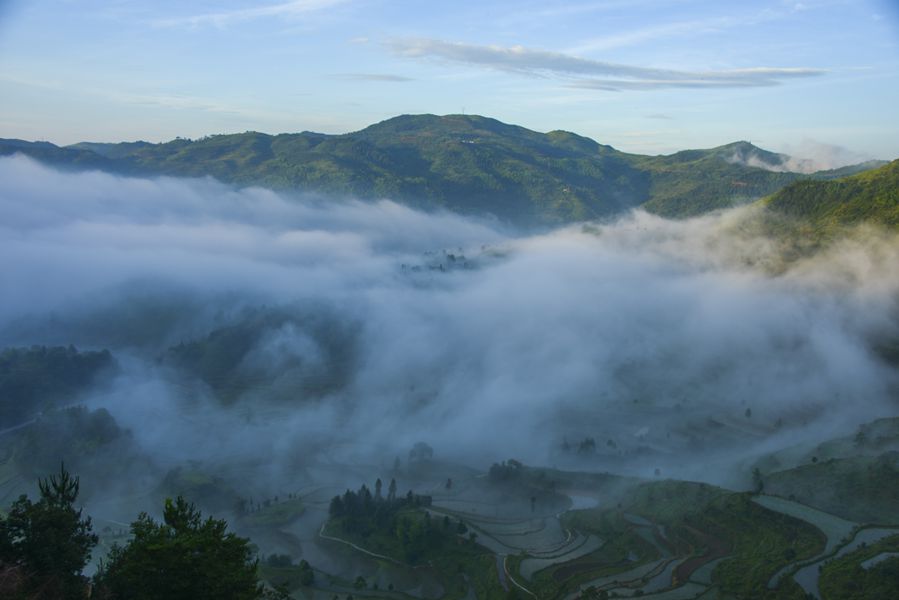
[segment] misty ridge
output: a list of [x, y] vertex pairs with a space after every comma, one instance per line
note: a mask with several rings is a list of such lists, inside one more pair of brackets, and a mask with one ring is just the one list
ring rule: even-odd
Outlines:
[[511, 457], [542, 465], [579, 463], [559, 450], [566, 443], [594, 437], [609, 455], [592, 466], [642, 475], [661, 469], [664, 475], [746, 487], [749, 463], [763, 453], [849, 434], [861, 423], [895, 414], [897, 375], [881, 348], [898, 337], [899, 244], [893, 234], [866, 232], [785, 264], [777, 241], [752, 234], [753, 206], [682, 221], [669, 221], [637, 210], [608, 223], [580, 224], [538, 233], [521, 233], [496, 221], [415, 211], [386, 200], [369, 203], [231, 187], [209, 179], [129, 178], [94, 172], [65, 174], [19, 156], [0, 160], [3, 255], [0, 325], [4, 347], [73, 344], [80, 350], [109, 349], [116, 364], [77, 400], [89, 408], [106, 410], [133, 437], [133, 452], [163, 471], [186, 461], [220, 461], [229, 456], [266, 464], [254, 474], [265, 489], [316, 464], [388, 464], [425, 439], [441, 457], [479, 467]]

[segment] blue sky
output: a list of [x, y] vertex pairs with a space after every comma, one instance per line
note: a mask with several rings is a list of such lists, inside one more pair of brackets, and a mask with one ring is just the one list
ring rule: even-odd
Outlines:
[[251, 130], [273, 133], [311, 130], [332, 133], [349, 132], [401, 113], [476, 113], [538, 130], [567, 129], [627, 151], [656, 154], [691, 147], [710, 147], [744, 138], [769, 149], [803, 154], [828, 153], [890, 159], [899, 157], [899, 2], [895, 0], [577, 0], [570, 2], [501, 1], [273, 0], [0, 0], [0, 136], [70, 143], [78, 141], [163, 140]]

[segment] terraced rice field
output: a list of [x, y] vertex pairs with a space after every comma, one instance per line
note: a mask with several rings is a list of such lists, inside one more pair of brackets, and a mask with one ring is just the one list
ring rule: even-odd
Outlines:
[[652, 600], [691, 600], [702, 597], [705, 598], [704, 594], [708, 593], [709, 589], [702, 585], [695, 583], [688, 583], [677, 588], [657, 593], [648, 593], [642, 596], [642, 598]]
[[861, 567], [866, 570], [870, 569], [882, 562], [891, 558], [899, 557], [899, 552], [883, 552], [871, 558], [860, 563]]
[[824, 533], [827, 540], [823, 554], [829, 554], [844, 540], [849, 538], [853, 531], [857, 528], [858, 524], [796, 502], [773, 496], [756, 496], [752, 500], [760, 505], [773, 511], [788, 515], [809, 523]]
[[843, 546], [832, 556], [827, 556], [809, 564], [798, 570], [792, 578], [809, 594], [817, 598], [820, 597], [819, 583], [820, 568], [826, 561], [843, 556], [865, 545], [875, 543], [882, 539], [899, 533], [897, 529], [869, 528], [858, 531], [852, 540]]
[[696, 574], [706, 565], [712, 563], [716, 564], [730, 553], [729, 543], [691, 527], [690, 532], [708, 549], [705, 555], [692, 557], [681, 563], [675, 571], [674, 578], [679, 582], [685, 582], [692, 579], [703, 583], [710, 584], [711, 570], [708, 570], [708, 574], [701, 580], [696, 578]]
[[839, 549], [834, 558], [838, 558], [856, 550], [864, 545], [871, 545], [889, 536], [899, 534], [899, 529], [891, 528], [867, 528], [858, 531], [854, 537], [850, 542]]
[[766, 508], [804, 521], [814, 526], [825, 535], [826, 541], [824, 550], [818, 555], [808, 560], [791, 563], [778, 571], [768, 582], [769, 589], [775, 589], [783, 576], [801, 566], [792, 577], [801, 586], [806, 593], [816, 598], [820, 597], [818, 586], [819, 571], [818, 567], [820, 562], [834, 553], [838, 546], [850, 539], [858, 524], [790, 500], [772, 496], [756, 496], [753, 501]]
[[671, 587], [673, 582], [673, 575], [675, 571], [685, 560], [672, 560], [666, 565], [664, 569], [650, 579], [642, 588], [645, 594], [652, 593], [661, 591]]
[[714, 569], [727, 557], [722, 557], [706, 563], [702, 566], [694, 571], [690, 577], [690, 581], [706, 585], [712, 585], [711, 576]]
[[[644, 581], [650, 578], [663, 569], [667, 563], [667, 559], [657, 559], [659, 560], [644, 563], [629, 570], [598, 578], [587, 582], [580, 585], [578, 589], [583, 590], [591, 586], [601, 589], [605, 589], [609, 590], [621, 588], [628, 584], [633, 584], [635, 588]], [[566, 600], [573, 600], [578, 597], [579, 592], [575, 592], [566, 597]]]
[[538, 557], [547, 558], [566, 553], [577, 541], [571, 533], [562, 529], [559, 519], [554, 516], [547, 516], [523, 519], [507, 519], [491, 518], [473, 514], [445, 511], [440, 508], [432, 508], [431, 512], [440, 519], [444, 514], [454, 518], [461, 518], [478, 536], [478, 543], [486, 547], [496, 554], [517, 554], [523, 551]]
[[571, 545], [564, 547], [561, 552], [553, 556], [527, 558], [521, 562], [519, 570], [521, 576], [530, 582], [537, 572], [555, 565], [560, 565], [577, 559], [592, 553], [599, 549], [604, 544], [601, 539], [593, 535], [573, 537]]

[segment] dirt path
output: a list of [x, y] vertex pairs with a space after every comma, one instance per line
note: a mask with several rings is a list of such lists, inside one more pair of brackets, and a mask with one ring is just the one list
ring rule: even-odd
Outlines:
[[409, 567], [409, 566], [391, 557], [384, 555], [372, 552], [353, 543], [343, 539], [324, 534], [325, 522], [319, 531], [319, 536], [320, 538], [333, 541], [347, 545], [358, 551], [375, 558], [386, 560], [394, 564], [405, 567]]
[[502, 558], [502, 565], [505, 575], [510, 582], [523, 591], [536, 599], [536, 595], [528, 589], [516, 581], [510, 573], [508, 569], [507, 560], [508, 557], [505, 554]]

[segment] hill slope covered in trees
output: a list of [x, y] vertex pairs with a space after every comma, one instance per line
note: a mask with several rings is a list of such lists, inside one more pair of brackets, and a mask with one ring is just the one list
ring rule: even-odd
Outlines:
[[[524, 225], [552, 225], [606, 217], [639, 206], [666, 217], [687, 217], [765, 197], [806, 175], [783, 171], [785, 158], [742, 141], [708, 150], [689, 150], [666, 156], [631, 155], [567, 131], [540, 133], [485, 117], [470, 115], [402, 115], [342, 136], [308, 132], [273, 135], [254, 132], [212, 136], [196, 140], [178, 139], [164, 143], [81, 143], [62, 148], [49, 143], [0, 140], [0, 155], [22, 153], [52, 165], [78, 169], [98, 169], [125, 174], [212, 177], [239, 186], [259, 185], [279, 190], [297, 190], [368, 199], [389, 198], [421, 209], [444, 209], [465, 214], [492, 215], [504, 221]], [[831, 177], [845, 172], [820, 173], [819, 177]]]
[[760, 202], [770, 214], [800, 223], [807, 234], [816, 237], [828, 237], [841, 228], [865, 223], [878, 225], [893, 229], [899, 228], [899, 159], [876, 169], [830, 181], [798, 181]]

